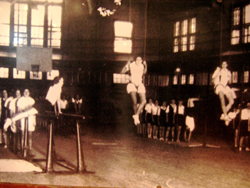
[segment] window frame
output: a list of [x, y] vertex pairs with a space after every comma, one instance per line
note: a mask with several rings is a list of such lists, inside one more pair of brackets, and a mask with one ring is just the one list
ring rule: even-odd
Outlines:
[[196, 47], [196, 42], [197, 24], [197, 18], [195, 17], [185, 19], [176, 21], [174, 24], [173, 29], [173, 53], [183, 52], [194, 51]]
[[[15, 1], [9, 5], [11, 10], [9, 16], [11, 20], [7, 23], [9, 26], [9, 44], [1, 43], [0, 46], [13, 46], [17, 47], [20, 46], [43, 47], [47, 47], [61, 49], [62, 23], [62, 18], [63, 0], [46, 0], [42, 1], [36, 0], [24, 0], [22, 1]], [[44, 6], [44, 19], [42, 25], [32, 25], [32, 12], [38, 6]], [[59, 7], [61, 10], [61, 16], [57, 20], [57, 24], [58, 26], [50, 25], [49, 20], [49, 11], [50, 7]], [[21, 6], [27, 6], [26, 10], [27, 18], [22, 17], [27, 22], [23, 24], [18, 21], [16, 17], [20, 15], [17, 8]], [[33, 42], [37, 39], [34, 36], [34, 27], [43, 27], [42, 35], [42, 39], [40, 34], [39, 37], [40, 42]], [[56, 43], [54, 46], [54, 38], [52, 44], [49, 42], [51, 41], [49, 35], [50, 29], [53, 33], [56, 29], [57, 35]], [[23, 38], [23, 42], [19, 42], [21, 38], [20, 39], [21, 34]], [[24, 30], [20, 30], [21, 27], [25, 28]], [[4, 0], [0, 0], [0, 2], [5, 2]], [[59, 24], [60, 21], [60, 26]]]

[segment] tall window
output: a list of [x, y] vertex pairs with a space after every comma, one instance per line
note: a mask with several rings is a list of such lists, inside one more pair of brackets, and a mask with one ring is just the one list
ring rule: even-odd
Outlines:
[[243, 82], [246, 83], [250, 82], [249, 81], [249, 71], [244, 71], [244, 78]]
[[114, 44], [114, 52], [121, 53], [132, 53], [132, 34], [133, 24], [129, 22], [121, 21], [115, 21], [114, 24], [115, 35]]
[[190, 74], [188, 80], [188, 84], [193, 85], [194, 83], [194, 74]]
[[250, 43], [250, 4], [249, 4], [242, 7], [235, 7], [233, 11], [232, 25], [231, 42], [232, 45], [236, 45], [242, 43]]
[[238, 72], [237, 71], [233, 71], [232, 74], [232, 83], [238, 83]]
[[62, 11], [61, 7], [52, 5], [54, 6], [48, 6], [48, 46], [51, 47], [60, 47], [61, 31], [61, 13]]
[[28, 5], [26, 4], [16, 3], [14, 7], [14, 46], [27, 46], [27, 21], [28, 9]]
[[32, 16], [31, 21], [31, 46], [33, 46], [42, 47], [43, 45], [44, 27], [44, 23], [45, 7], [41, 5], [39, 5], [34, 8], [32, 8], [32, 13], [31, 11]]
[[187, 51], [191, 51], [195, 50], [195, 46], [196, 40], [195, 36], [196, 32], [196, 18], [190, 18], [192, 19], [187, 19], [180, 21], [175, 22], [174, 27], [174, 35], [173, 48], [173, 52], [176, 53], [180, 51], [184, 52]]
[[185, 85], [186, 83], [186, 75], [181, 75], [181, 85]]
[[[45, 47], [60, 48], [61, 44], [61, 24], [62, 4], [63, 0], [30, 0], [14, 1], [10, 3], [3, 0], [0, 0], [0, 45], [5, 46], [13, 45], [14, 46], [22, 46]], [[13, 8], [14, 11], [9, 11]], [[9, 19], [13, 17], [13, 20]], [[10, 35], [11, 32], [14, 35]]]
[[9, 46], [10, 32], [10, 3], [8, 2], [0, 2], [0, 45]]

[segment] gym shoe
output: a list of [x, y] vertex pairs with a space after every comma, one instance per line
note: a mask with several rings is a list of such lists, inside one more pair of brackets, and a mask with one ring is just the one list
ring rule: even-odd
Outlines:
[[221, 114], [220, 119], [220, 120], [224, 120], [224, 114]]
[[230, 121], [230, 118], [228, 116], [224, 116], [224, 121]]
[[225, 123], [226, 126], [228, 126], [230, 122], [230, 120], [226, 120]]
[[242, 151], [242, 147], [239, 147], [239, 151]]
[[139, 124], [140, 124], [139, 116], [138, 115], [134, 115], [132, 116], [134, 120], [134, 124], [137, 126]]
[[250, 148], [248, 146], [247, 148], [246, 146], [245, 151], [250, 151]]
[[9, 118], [8, 117], [5, 121], [4, 126], [4, 131], [6, 132], [7, 131], [9, 126], [12, 124], [12, 120]]

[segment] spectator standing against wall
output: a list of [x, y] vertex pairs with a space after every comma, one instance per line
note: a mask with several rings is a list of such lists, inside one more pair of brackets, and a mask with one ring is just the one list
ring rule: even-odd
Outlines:
[[180, 139], [181, 131], [185, 129], [186, 125], [185, 124], [185, 106], [183, 105], [183, 101], [181, 100], [179, 100], [178, 103], [176, 117], [176, 122], [177, 136], [176, 141], [179, 142], [180, 142]]
[[147, 101], [149, 102], [145, 105], [145, 119], [147, 126], [147, 132], [148, 138], [152, 138], [152, 120], [153, 122], [152, 117], [153, 119], [152, 113], [152, 109], [154, 105], [153, 101], [151, 98]]
[[245, 108], [241, 110], [240, 123], [240, 134], [239, 147], [239, 151], [242, 151], [244, 145], [245, 147], [245, 151], [250, 151], [249, 144], [250, 125], [250, 102], [247, 102], [246, 108]]
[[163, 101], [163, 102], [160, 108], [160, 112], [159, 123], [160, 121], [159, 125], [160, 123], [159, 128], [159, 139], [160, 141], [164, 141], [165, 133], [165, 132], [167, 128], [166, 115], [166, 111], [167, 107], [166, 105], [166, 101]]
[[175, 117], [177, 109], [177, 107], [175, 99], [172, 99], [170, 104], [167, 107], [166, 111], [167, 115], [167, 116], [166, 120], [167, 118], [168, 127], [166, 133], [166, 141], [170, 140], [169, 139], [169, 133], [171, 129], [171, 141], [173, 142], [175, 138]]
[[158, 139], [159, 125], [160, 109], [159, 103], [158, 100], [155, 100], [155, 102], [153, 106], [152, 107], [152, 119], [153, 135], [153, 139]]

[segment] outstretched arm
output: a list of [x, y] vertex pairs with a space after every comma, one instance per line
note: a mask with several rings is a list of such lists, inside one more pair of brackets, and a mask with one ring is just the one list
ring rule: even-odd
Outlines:
[[123, 74], [129, 71], [129, 69], [130, 61], [127, 62], [127, 63], [123, 68], [121, 72], [121, 74]]
[[220, 69], [221, 71], [220, 67], [217, 67], [212, 76], [212, 79], [215, 79], [218, 75], [219, 77]]

